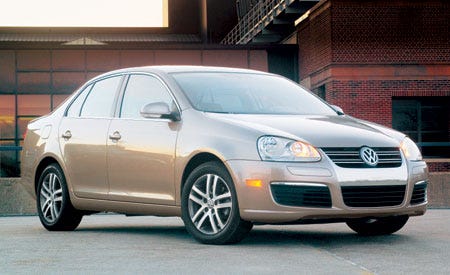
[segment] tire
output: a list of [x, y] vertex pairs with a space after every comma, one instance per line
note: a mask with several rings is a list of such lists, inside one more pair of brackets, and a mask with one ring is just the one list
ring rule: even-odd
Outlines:
[[398, 231], [407, 223], [409, 217], [405, 215], [406, 216], [397, 216], [378, 218], [370, 218], [351, 220], [346, 222], [347, 224], [352, 230], [361, 235], [366, 236], [388, 235]]
[[72, 231], [78, 226], [82, 218], [82, 213], [74, 208], [71, 203], [65, 178], [61, 168], [56, 164], [51, 164], [43, 170], [40, 176], [38, 184], [36, 200], [37, 204], [37, 209], [40, 220], [43, 226], [50, 231]]
[[182, 218], [188, 232], [198, 241], [202, 243], [219, 245], [224, 244], [236, 243], [242, 240], [252, 228], [253, 224], [240, 218], [239, 209], [235, 188], [231, 177], [225, 167], [220, 162], [207, 162], [194, 169], [187, 179], [182, 191]]

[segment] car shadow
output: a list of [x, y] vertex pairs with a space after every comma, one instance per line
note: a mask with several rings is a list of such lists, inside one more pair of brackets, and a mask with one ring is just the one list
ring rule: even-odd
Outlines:
[[[393, 245], [401, 243], [410, 242], [413, 238], [401, 232], [393, 235], [364, 237], [350, 231], [325, 232], [307, 229], [291, 230], [287, 231], [282, 229], [260, 228], [256, 226], [248, 235], [248, 236], [237, 245], [251, 246], [253, 247], [262, 246], [267, 247], [284, 245], [282, 246], [298, 245], [325, 246], [329, 248], [346, 246], [344, 247], [367, 245]], [[149, 235], [184, 242], [190, 242], [195, 243], [195, 241], [189, 234], [184, 226], [171, 225], [169, 226], [147, 226], [143, 225], [135, 226], [110, 226], [106, 225], [80, 227], [76, 230], [79, 234], [91, 232], [109, 234], [122, 234]]]
[[366, 245], [392, 245], [409, 242], [411, 241], [411, 237], [407, 235], [400, 233], [390, 235], [378, 236], [361, 236], [350, 231], [346, 232], [339, 231], [335, 232], [329, 232], [317, 231], [305, 229], [284, 231], [273, 229], [256, 229], [251, 231], [249, 235], [242, 242], [242, 244], [254, 246], [281, 245], [310, 245], [315, 247], [320, 246], [325, 246], [329, 248], [338, 247], [346, 247]]

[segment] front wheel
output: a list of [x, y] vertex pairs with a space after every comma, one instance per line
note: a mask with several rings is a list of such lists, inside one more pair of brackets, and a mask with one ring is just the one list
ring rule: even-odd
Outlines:
[[386, 235], [396, 232], [402, 228], [407, 222], [409, 217], [405, 215], [403, 216], [397, 216], [377, 218], [368, 218], [351, 220], [346, 222], [349, 227], [356, 232], [361, 235], [367, 236]]
[[39, 179], [37, 191], [37, 208], [39, 217], [44, 227], [50, 231], [70, 231], [75, 229], [81, 221], [82, 217], [82, 213], [74, 208], [71, 204], [67, 186], [64, 175], [60, 167], [56, 164], [51, 164], [45, 168]]
[[253, 224], [241, 219], [239, 213], [239, 208], [235, 188], [232, 179], [228, 172], [222, 164], [218, 162], [209, 162], [203, 164], [198, 167], [189, 175], [183, 188], [182, 197], [182, 218], [188, 231], [194, 238], [200, 242], [208, 244], [220, 244], [235, 243], [241, 241], [251, 229]]

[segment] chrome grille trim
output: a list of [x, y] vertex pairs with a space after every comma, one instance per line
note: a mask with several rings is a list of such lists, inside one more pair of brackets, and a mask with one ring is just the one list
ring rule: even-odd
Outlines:
[[357, 147], [344, 147], [340, 148], [334, 147], [325, 147], [320, 149], [338, 166], [346, 168], [390, 168], [397, 167], [401, 166], [402, 162], [401, 154], [399, 148], [391, 147], [378, 147], [372, 148], [377, 154], [379, 159], [378, 163], [375, 167], [371, 167], [365, 164], [361, 158], [359, 153], [361, 148]]

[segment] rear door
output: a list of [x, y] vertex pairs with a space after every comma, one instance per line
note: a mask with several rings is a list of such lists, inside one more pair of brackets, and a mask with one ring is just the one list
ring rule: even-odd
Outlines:
[[107, 179], [106, 144], [109, 125], [115, 110], [114, 109], [117, 99], [117, 95], [123, 76], [112, 76], [98, 81], [88, 86], [76, 99], [69, 108], [66, 115], [62, 120], [59, 129], [59, 135], [61, 151], [65, 162], [67, 173], [66, 177], [76, 196], [86, 198], [106, 199], [109, 189]]
[[169, 205], [175, 205], [174, 171], [175, 149], [179, 123], [166, 119], [150, 119], [141, 117], [140, 110], [146, 104], [157, 102], [164, 102], [173, 108], [177, 108], [173, 99], [166, 86], [161, 80], [154, 76], [143, 74], [136, 74], [130, 76], [127, 82], [118, 114], [118, 118], [113, 119], [109, 128], [108, 149], [108, 174], [111, 200], [146, 203]]

